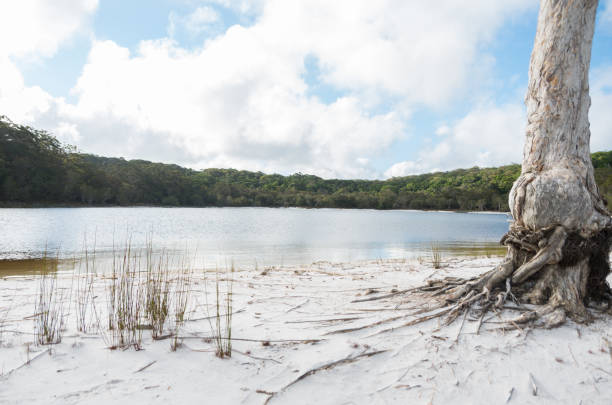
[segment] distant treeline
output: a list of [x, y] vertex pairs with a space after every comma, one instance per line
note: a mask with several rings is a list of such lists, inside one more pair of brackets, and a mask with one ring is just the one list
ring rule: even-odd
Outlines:
[[[62, 145], [57, 139], [46, 132], [15, 124], [0, 116], [0, 203], [5, 206], [16, 205], [133, 205], [309, 207], [403, 209], [482, 210], [508, 211], [507, 194], [521, 170], [518, 164], [492, 168], [473, 168], [380, 180], [328, 180], [300, 173], [286, 176], [228, 169], [191, 170], [174, 165], [119, 158], [107, 158], [77, 152], [73, 147]], [[592, 153], [597, 184], [608, 201], [612, 200], [612, 151]]]

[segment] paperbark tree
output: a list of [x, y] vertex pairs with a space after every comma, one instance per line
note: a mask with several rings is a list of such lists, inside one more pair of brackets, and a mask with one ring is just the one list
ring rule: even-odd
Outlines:
[[541, 0], [536, 37], [530, 63], [528, 88], [526, 98], [527, 126], [521, 175], [514, 184], [509, 196], [509, 203], [514, 221], [501, 242], [509, 247], [505, 261], [496, 268], [480, 277], [465, 281], [454, 278], [431, 283], [419, 291], [440, 299], [434, 309], [446, 307], [447, 323], [452, 321], [462, 312], [477, 304], [484, 311], [496, 306], [501, 307], [508, 296], [522, 297], [521, 301], [540, 305], [511, 322], [536, 322], [548, 327], [560, 325], [569, 316], [577, 321], [586, 321], [590, 317], [585, 305], [588, 301], [609, 301], [612, 297], [606, 278], [610, 274], [609, 256], [612, 233], [612, 220], [595, 182], [589, 148], [590, 138], [588, 111], [590, 104], [588, 74], [598, 0]]
[[[542, 0], [537, 32], [531, 59], [526, 100], [528, 119], [521, 176], [514, 184], [509, 197], [509, 202], [514, 220], [514, 228], [523, 229], [538, 237], [538, 251], [528, 262], [513, 271], [512, 282], [519, 283], [532, 279], [535, 283], [526, 297], [533, 303], [547, 303], [546, 311], [553, 311], [548, 319], [549, 325], [562, 322], [565, 312], [578, 319], [586, 319], [584, 300], [605, 298], [610, 291], [605, 279], [609, 272], [609, 253], [612, 221], [594, 179], [594, 171], [590, 157], [590, 134], [588, 116], [590, 104], [588, 74], [598, 0]], [[525, 255], [518, 252], [523, 246], [510, 243], [510, 255], [515, 268], [520, 264], [515, 261]]]

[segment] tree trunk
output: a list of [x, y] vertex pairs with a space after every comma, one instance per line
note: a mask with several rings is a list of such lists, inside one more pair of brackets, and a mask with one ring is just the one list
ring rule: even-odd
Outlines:
[[560, 308], [575, 318], [585, 319], [587, 315], [583, 305], [585, 299], [598, 298], [610, 292], [605, 280], [609, 272], [609, 258], [611, 218], [595, 182], [589, 148], [590, 138], [588, 111], [590, 104], [588, 76], [597, 5], [598, 0], [541, 0], [537, 31], [529, 69], [529, 83], [526, 97], [527, 125], [521, 176], [514, 184], [509, 197], [509, 203], [514, 221], [514, 230], [522, 230], [538, 243], [538, 251], [531, 254], [520, 253], [520, 244], [509, 243], [509, 258], [530, 261], [512, 272], [512, 282], [531, 281], [535, 283], [526, 296], [532, 303], [547, 303], [551, 312]]
[[[526, 99], [528, 118], [522, 173], [514, 184], [509, 196], [509, 203], [514, 221], [500, 242], [509, 247], [506, 259], [494, 269], [480, 276], [467, 280], [454, 277], [428, 281], [427, 285], [404, 291], [425, 299], [425, 304], [408, 316], [421, 315], [402, 325], [409, 326], [445, 316], [444, 326], [450, 324], [462, 313], [476, 307], [480, 312], [480, 324], [485, 312], [493, 308], [502, 309], [507, 299], [518, 301], [516, 296], [537, 305], [516, 318], [507, 320], [504, 328], [528, 322], [547, 327], [559, 326], [569, 316], [577, 321], [586, 322], [590, 317], [585, 305], [589, 300], [605, 301], [610, 309], [612, 294], [605, 278], [610, 274], [609, 256], [612, 239], [612, 220], [595, 182], [589, 148], [590, 137], [588, 117], [590, 102], [588, 91], [588, 74], [597, 0], [541, 0], [537, 32], [530, 64], [528, 89]], [[382, 322], [397, 321], [395, 316], [365, 327], [379, 326]], [[384, 295], [376, 299], [384, 299], [390, 295]]]

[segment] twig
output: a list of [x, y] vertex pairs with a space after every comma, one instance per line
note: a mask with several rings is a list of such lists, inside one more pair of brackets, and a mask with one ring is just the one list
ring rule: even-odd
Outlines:
[[579, 367], [579, 365], [573, 353], [569, 344], [568, 345], [568, 349], [577, 367], [578, 365]]
[[274, 362], [278, 364], [283, 364], [279, 361], [271, 358], [266, 358], [254, 356], [250, 354], [236, 350], [235, 348], [232, 348], [232, 351], [240, 354], [257, 360], [270, 361]]
[[460, 326], [456, 336], [453, 342], [454, 344], [457, 343], [462, 330], [468, 313], [467, 309], [464, 313], [464, 317], [463, 318]]
[[[188, 319], [185, 321], [189, 322], [193, 322], [195, 321], [206, 320], [216, 318], [216, 314], [212, 316], [205, 317], [199, 318]], [[246, 311], [245, 310], [245, 308], [243, 308], [239, 310], [231, 313], [231, 315], [232, 315]], [[223, 317], [227, 315], [228, 314], [219, 314], [219, 316]]]
[[591, 366], [600, 371], [604, 372], [604, 373], [609, 375], [612, 376], [612, 373], [609, 372], [605, 370], [600, 367], [595, 366], [592, 364], [590, 364]]
[[512, 398], [513, 394], [515, 390], [515, 389], [513, 386], [509, 392], [508, 397], [506, 401], [506, 404], [509, 403]]
[[421, 362], [422, 361], [418, 361], [418, 362], [406, 368], [404, 372], [395, 380], [391, 383], [377, 390], [376, 393], [381, 392], [389, 388], [393, 385], [401, 381], [415, 365]]
[[306, 299], [305, 301], [298, 305], [287, 310], [286, 313], [288, 313], [301, 307], [308, 303], [310, 300], [311, 299]]
[[486, 313], [486, 310], [483, 309], [482, 313], [479, 320], [476, 331], [476, 335], [479, 335], [479, 331], [481, 328], [483, 321], [484, 318]]
[[537, 396], [538, 388], [536, 384], [535, 380], [532, 374], [530, 372], [529, 374], [529, 378], [532, 390], [532, 394], [533, 396]]
[[310, 370], [302, 374], [290, 383], [280, 389], [279, 391], [273, 392], [258, 390], [258, 392], [265, 393], [269, 396], [264, 403], [264, 405], [268, 404], [275, 396], [284, 392], [291, 386], [297, 383], [307, 377], [316, 373], [320, 371], [325, 370], [331, 369], [340, 365], [352, 363], [362, 358], [367, 357], [371, 357], [385, 352], [388, 350], [381, 350], [372, 352], [364, 353], [354, 356], [350, 356], [345, 358], [328, 363]]
[[400, 328], [412, 326], [432, 319], [438, 318], [452, 311], [456, 307], [452, 306], [438, 312], [418, 318], [414, 319], [410, 321], [395, 327], [390, 328], [379, 331], [370, 336], [376, 335], [393, 331]]
[[155, 360], [151, 362], [139, 369], [134, 372], [134, 374], [139, 372], [143, 371], [158, 361], [156, 360]]
[[33, 361], [39, 358], [43, 355], [50, 352], [51, 351], [50, 347], [27, 361], [19, 366], [11, 370], [7, 373], [3, 375], [3, 377], [7, 377], [13, 373], [27, 365], [31, 364]]
[[[262, 339], [237, 338], [232, 336], [231, 339], [233, 341], [263, 342], [276, 343], [316, 343], [326, 340], [324, 339], [282, 339], [278, 340]], [[219, 339], [219, 337], [215, 337], [211, 336], [209, 337], [187, 336], [179, 336], [180, 339], [197, 339], [210, 340]], [[220, 337], [220, 339], [229, 339], [226, 337]]]
[[340, 334], [353, 332], [372, 327], [380, 325], [386, 323], [405, 318], [405, 317], [410, 316], [405, 314], [403, 315], [397, 316], [389, 318], [384, 319], [373, 323], [357, 327], [338, 330], [329, 332], [324, 335]]
[[283, 323], [287, 324], [291, 324], [310, 323], [318, 323], [331, 322], [348, 321], [352, 321], [361, 319], [365, 319], [362, 317], [350, 317], [348, 318], [343, 318], [321, 319], [312, 320], [290, 321], [286, 321]]
[[415, 288], [407, 289], [399, 291], [398, 291], [391, 293], [385, 295], [367, 298], [364, 298], [351, 301], [351, 303], [355, 303], [371, 301], [383, 299], [392, 297], [398, 295], [413, 291], [418, 289], [419, 287]]

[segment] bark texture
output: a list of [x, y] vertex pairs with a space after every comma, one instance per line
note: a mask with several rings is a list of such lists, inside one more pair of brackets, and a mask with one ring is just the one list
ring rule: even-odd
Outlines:
[[588, 116], [590, 102], [588, 76], [597, 0], [542, 0], [536, 37], [530, 63], [529, 82], [526, 98], [527, 114], [527, 126], [521, 175], [510, 192], [509, 202], [515, 223], [535, 231], [553, 225], [561, 225], [568, 231], [577, 230], [585, 237], [589, 237], [610, 225], [610, 216], [606, 209], [594, 179], [593, 168], [590, 157], [590, 134]]
[[[542, 0], [540, 9], [537, 33], [531, 58], [526, 102], [528, 118], [521, 176], [515, 183], [508, 197], [514, 221], [514, 227], [542, 233], [536, 254], [512, 273], [512, 282], [519, 283], [534, 278], [535, 284], [525, 296], [533, 303], [546, 304], [554, 310], [562, 309], [575, 319], [584, 320], [588, 316], [583, 304], [586, 299], [602, 299], [609, 290], [605, 280], [610, 271], [608, 260], [612, 221], [594, 179], [594, 172], [590, 157], [590, 134], [588, 116], [590, 102], [588, 76], [597, 5], [597, 0]], [[553, 227], [553, 232], [545, 232]]]

